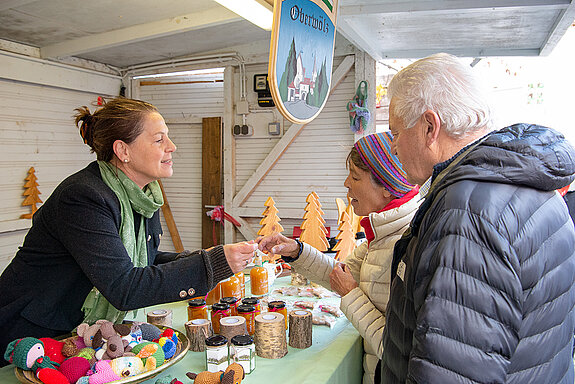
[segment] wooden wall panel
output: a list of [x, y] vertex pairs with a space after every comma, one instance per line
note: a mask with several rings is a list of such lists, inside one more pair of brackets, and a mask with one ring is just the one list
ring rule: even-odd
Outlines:
[[0, 198], [4, 202], [0, 211], [0, 273], [15, 255], [32, 221], [19, 218], [21, 214], [30, 212], [30, 207], [21, 207], [23, 187], [29, 168], [34, 166], [41, 198], [44, 202], [60, 182], [66, 177], [82, 168], [96, 157], [89, 152], [89, 147], [84, 144], [73, 121], [74, 109], [83, 105], [91, 107], [97, 98], [96, 94], [2, 79], [0, 79], [0, 175]]

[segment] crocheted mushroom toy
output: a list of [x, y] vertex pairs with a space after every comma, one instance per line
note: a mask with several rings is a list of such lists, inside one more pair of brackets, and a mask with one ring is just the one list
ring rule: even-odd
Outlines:
[[44, 345], [42, 341], [36, 338], [30, 337], [25, 337], [11, 342], [8, 346], [4, 355], [5, 360], [24, 370], [33, 371], [39, 380], [46, 384], [70, 384], [67, 378], [55, 368], [60, 365], [54, 362], [45, 354]]

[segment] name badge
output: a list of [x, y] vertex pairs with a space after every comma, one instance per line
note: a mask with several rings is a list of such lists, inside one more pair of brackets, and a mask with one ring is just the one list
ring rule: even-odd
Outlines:
[[406, 264], [402, 261], [400, 261], [400, 262], [397, 269], [397, 275], [403, 282], [406, 268]]

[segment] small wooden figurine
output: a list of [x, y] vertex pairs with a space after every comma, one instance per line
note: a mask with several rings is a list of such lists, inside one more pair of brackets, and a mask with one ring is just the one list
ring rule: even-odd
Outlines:
[[33, 215], [38, 209], [35, 205], [43, 202], [38, 195], [41, 194], [37, 187], [38, 187], [37, 178], [35, 175], [35, 171], [34, 167], [31, 167], [28, 172], [28, 176], [26, 177], [26, 181], [24, 185], [25, 190], [22, 195], [25, 196], [22, 206], [31, 206], [31, 213], [21, 215], [20, 218], [25, 219], [31, 219]]

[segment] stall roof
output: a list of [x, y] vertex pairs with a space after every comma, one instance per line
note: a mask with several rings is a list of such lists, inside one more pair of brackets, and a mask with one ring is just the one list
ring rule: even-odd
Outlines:
[[[38, 48], [39, 56], [46, 59], [69, 57], [78, 57], [120, 68], [181, 57], [198, 56], [210, 52], [237, 47], [246, 43], [269, 45], [270, 32], [259, 28], [211, 0], [107, 0], [89, 1], [67, 0], [3, 0], [0, 4], [0, 38], [5, 43], [0, 48], [11, 42], [23, 44]], [[548, 55], [575, 19], [575, 0], [440, 0], [417, 1], [409, 0], [339, 0], [338, 33], [376, 59], [395, 58], [416, 58], [440, 51], [471, 57], [500, 56], [527, 56]], [[274, 0], [264, 0], [271, 4]]]

